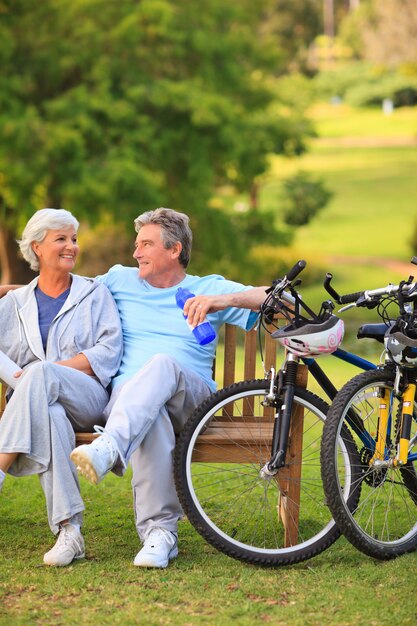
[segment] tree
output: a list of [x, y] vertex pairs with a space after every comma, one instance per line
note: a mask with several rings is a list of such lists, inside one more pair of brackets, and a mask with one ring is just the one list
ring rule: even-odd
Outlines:
[[[271, 106], [276, 100], [273, 77], [280, 67], [280, 52], [272, 35], [264, 28], [273, 0], [241, 0], [237, 3], [225, 3], [220, 0], [206, 0], [204, 7], [192, 0], [120, 0], [116, 3], [103, 0], [5, 0], [0, 3], [0, 188], [1, 235], [7, 243], [7, 260], [2, 259], [3, 280], [15, 280], [16, 261], [9, 248], [28, 216], [43, 206], [66, 207], [91, 224], [107, 212], [130, 225], [138, 212], [163, 205], [188, 211], [196, 230], [206, 234], [216, 221], [225, 230], [217, 242], [206, 236], [196, 236], [195, 269], [210, 269], [210, 259], [226, 254], [230, 267], [239, 268], [239, 223], [207, 207], [215, 186], [231, 181], [250, 159], [250, 175], [240, 176], [250, 185], [249, 178], [267, 167], [266, 155], [271, 149], [282, 153], [290, 140], [302, 146], [303, 126], [294, 124], [290, 134], [291, 115], [283, 122], [282, 113]], [[247, 138], [251, 148], [242, 147], [242, 138]]]
[[320, 3], [316, 0], [275, 0], [264, 28], [274, 35], [281, 57], [281, 62], [277, 70], [281, 73], [291, 70], [307, 71], [308, 49], [314, 40], [322, 31], [322, 19]]
[[374, 63], [382, 64], [388, 67], [396, 67], [402, 64], [409, 64], [415, 67], [417, 60], [417, 3], [413, 0], [385, 0], [381, 3], [377, 0], [364, 0], [356, 10], [350, 14], [343, 25], [343, 37], [352, 47], [357, 55]]

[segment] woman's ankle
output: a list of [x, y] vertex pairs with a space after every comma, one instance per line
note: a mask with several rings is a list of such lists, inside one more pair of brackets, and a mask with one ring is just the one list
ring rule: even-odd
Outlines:
[[2, 488], [6, 475], [4, 471], [0, 469], [0, 490], [1, 492]]

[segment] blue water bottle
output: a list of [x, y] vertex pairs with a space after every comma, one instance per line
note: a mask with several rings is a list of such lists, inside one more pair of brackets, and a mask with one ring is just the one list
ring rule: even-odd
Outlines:
[[[209, 343], [216, 338], [216, 333], [209, 321], [205, 318], [200, 324], [193, 328], [189, 325], [195, 338], [200, 345], [204, 345]], [[195, 296], [192, 292], [185, 288], [178, 288], [176, 295], [176, 302], [179, 308], [183, 310], [186, 300]], [[184, 318], [187, 319], [185, 315], [184, 314]]]

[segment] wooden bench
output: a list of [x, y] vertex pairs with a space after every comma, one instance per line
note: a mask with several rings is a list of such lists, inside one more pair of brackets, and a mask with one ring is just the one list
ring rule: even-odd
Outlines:
[[[262, 408], [262, 415], [256, 415], [253, 406], [247, 401], [245, 412], [227, 419], [217, 418], [212, 421], [209, 428], [199, 437], [197, 457], [193, 457], [193, 461], [225, 462], [225, 457], [229, 463], [253, 463], [255, 454], [259, 457], [260, 447], [271, 441], [274, 418], [273, 408], [267, 407]], [[217, 357], [215, 366], [219, 388], [227, 387], [238, 380], [251, 380], [263, 376], [256, 370], [260, 360], [257, 351], [257, 330], [244, 332], [234, 326], [226, 325], [224, 332], [224, 349], [223, 364]], [[280, 500], [277, 504], [280, 517], [285, 529], [285, 544], [289, 546], [298, 543], [298, 518], [299, 508], [301, 463], [289, 462], [287, 467], [279, 473]], [[277, 343], [269, 334], [265, 334], [263, 351], [265, 368], [275, 367], [277, 356]], [[294, 430], [301, 434], [296, 438], [291, 430], [287, 460], [292, 461], [300, 457], [302, 448], [302, 427]], [[242, 371], [237, 375], [237, 355], [239, 339], [243, 339], [244, 362]], [[98, 435], [94, 433], [76, 433], [77, 445], [90, 442]], [[307, 387], [307, 367], [300, 365], [297, 385]], [[292, 419], [294, 424], [300, 425], [303, 419], [302, 409], [298, 409]], [[3, 384], [0, 402], [0, 418], [5, 405], [4, 388]], [[240, 439], [243, 445], [237, 445]]]

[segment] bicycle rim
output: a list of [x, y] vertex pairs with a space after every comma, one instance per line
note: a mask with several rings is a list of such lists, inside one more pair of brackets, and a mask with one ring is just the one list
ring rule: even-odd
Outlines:
[[[175, 463], [177, 488], [182, 504], [189, 519], [203, 537], [218, 549], [235, 558], [264, 565], [282, 565], [310, 558], [325, 549], [340, 535], [325, 502], [320, 471], [320, 443], [325, 416], [328, 406], [318, 397], [303, 389], [295, 389], [294, 407], [302, 417], [293, 428], [290, 436], [297, 437], [297, 430], [302, 430], [301, 456], [286, 458], [287, 465], [269, 480], [261, 478], [260, 470], [270, 458], [273, 410], [262, 405], [270, 385], [265, 379], [235, 384], [215, 394], [197, 410], [183, 432], [178, 443]], [[211, 435], [215, 420], [222, 423], [224, 436], [222, 441]], [[252, 442], [246, 438], [245, 419], [250, 423]], [[202, 436], [206, 439], [202, 446]]]
[[[376, 371], [359, 375], [344, 387], [335, 400], [330, 411], [323, 440], [322, 466], [324, 483], [330, 508], [341, 530], [356, 548], [375, 558], [388, 559], [413, 550], [417, 547], [417, 511], [416, 507], [417, 479], [414, 463], [409, 461], [405, 467], [380, 466], [373, 462], [373, 452], [363, 433], [352, 421], [353, 412], [363, 423], [367, 432], [375, 436], [378, 422], [381, 389], [388, 389], [390, 396], [390, 411], [393, 434], [386, 440], [384, 461], [388, 461], [396, 455], [395, 425], [400, 411], [399, 401], [393, 395], [392, 371]], [[354, 440], [359, 452], [360, 461], [358, 489], [360, 496], [358, 502], [351, 511], [342, 496], [344, 483], [344, 464], [339, 450], [335, 450], [335, 442], [348, 431]], [[417, 435], [416, 411], [414, 409], [411, 437]], [[325, 465], [325, 457], [331, 461]], [[416, 449], [415, 443], [410, 453]]]

